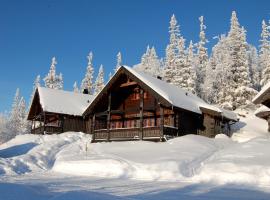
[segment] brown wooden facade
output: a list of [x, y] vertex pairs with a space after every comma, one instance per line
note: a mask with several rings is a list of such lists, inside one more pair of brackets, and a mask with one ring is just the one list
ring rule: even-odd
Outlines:
[[211, 137], [214, 137], [216, 134], [221, 133], [225, 126], [221, 123], [227, 124], [228, 120], [227, 121], [216, 114], [216, 116], [209, 112], [205, 114], [200, 114], [179, 108], [175, 107], [146, 84], [124, 68], [121, 68], [117, 73], [90, 105], [84, 114], [86, 118], [88, 130], [93, 134], [93, 141], [130, 140], [159, 140], [161, 141], [168, 137], [172, 137], [181, 136], [187, 134], [199, 134]]
[[36, 90], [31, 107], [29, 112], [28, 119], [32, 122], [31, 129], [31, 133], [34, 134], [56, 134], [65, 132], [69, 131], [82, 132], [87, 132], [86, 125], [85, 121], [82, 116], [76, 116], [65, 114], [59, 113], [55, 113], [44, 111], [40, 103], [40, 97], [38, 91], [39, 90]]

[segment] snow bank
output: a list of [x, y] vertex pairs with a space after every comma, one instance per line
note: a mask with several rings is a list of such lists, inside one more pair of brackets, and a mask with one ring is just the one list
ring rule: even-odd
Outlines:
[[91, 143], [91, 136], [81, 133], [77, 133], [71, 132], [58, 135], [21, 135], [0, 146], [0, 174], [11, 175], [30, 173], [36, 173], [49, 171], [56, 176], [78, 176], [91, 176], [111, 178], [124, 178], [146, 180], [178, 181], [201, 182], [212, 182], [221, 184], [234, 183], [264, 185], [270, 185], [270, 139], [266, 130], [266, 122], [254, 116], [253, 113], [246, 113], [246, 117], [242, 117], [235, 133], [231, 139], [224, 135], [217, 135], [214, 139], [196, 135], [189, 135], [169, 140], [168, 142], [158, 143], [143, 141], [114, 142], [106, 143]]
[[50, 169], [53, 165], [55, 160], [55, 156], [63, 149], [67, 146], [79, 140], [83, 137], [84, 133], [65, 133], [60, 135], [32, 135], [28, 134], [24, 135], [20, 135], [16, 137], [8, 142], [0, 145], [0, 174], [22, 174], [40, 170], [46, 170]]
[[184, 178], [193, 176], [201, 164], [201, 162], [210, 156], [221, 147], [223, 146], [213, 140], [202, 136], [189, 135], [179, 138], [173, 139], [166, 143], [156, 143], [143, 141], [127, 142], [96, 143], [90, 144], [88, 152], [81, 152], [79, 147], [72, 146], [58, 154], [53, 169], [54, 171], [76, 175], [85, 176], [119, 177], [153, 180], [179, 180]]

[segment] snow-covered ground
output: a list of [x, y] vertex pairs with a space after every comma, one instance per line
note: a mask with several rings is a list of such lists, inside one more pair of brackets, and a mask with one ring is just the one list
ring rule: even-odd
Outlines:
[[117, 142], [103, 143], [90, 143], [91, 137], [82, 133], [71, 132], [58, 135], [39, 136], [35, 135], [21, 135], [4, 144], [0, 145], [0, 199], [77, 199], [270, 199], [270, 140], [267, 130], [267, 123], [245, 111], [241, 111], [241, 120], [234, 127], [235, 132], [231, 139], [221, 134], [214, 139], [193, 135], [189, 135], [173, 139], [163, 143], [158, 143], [143, 141]]

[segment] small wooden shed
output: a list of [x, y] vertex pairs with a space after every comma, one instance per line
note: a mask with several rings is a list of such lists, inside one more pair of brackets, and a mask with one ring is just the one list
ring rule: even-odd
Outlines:
[[[233, 112], [223, 110], [215, 106], [211, 106], [195, 95], [191, 93], [159, 79], [126, 66], [122, 66], [111, 79], [88, 107], [84, 113], [86, 119], [93, 135], [93, 141], [128, 140], [132, 140], [136, 139], [145, 140], [149, 139], [154, 140], [162, 140], [167, 136], [173, 137], [188, 134], [199, 134], [212, 137], [226, 129], [225, 126], [229, 127], [231, 122], [237, 121], [237, 117]], [[227, 128], [228, 132], [231, 129]]]
[[32, 121], [31, 133], [36, 134], [49, 134], [60, 133], [70, 131], [85, 132], [89, 132], [86, 125], [82, 115], [85, 110], [91, 103], [94, 97], [91, 95], [71, 92], [41, 87], [37, 87], [30, 109], [28, 116], [28, 120]]

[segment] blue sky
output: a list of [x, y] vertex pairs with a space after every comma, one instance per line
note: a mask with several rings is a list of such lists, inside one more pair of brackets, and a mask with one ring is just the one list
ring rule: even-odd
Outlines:
[[12, 102], [13, 96], [17, 87], [21, 89], [23, 96], [28, 100], [32, 90], [32, 84], [35, 78], [39, 74], [43, 77], [47, 74], [52, 57], [56, 56], [58, 62], [57, 71], [63, 73], [64, 79], [64, 87], [67, 91], [72, 89], [74, 81], [80, 82], [84, 75], [87, 62], [86, 57], [90, 50], [94, 55], [94, 64], [97, 71], [100, 64], [104, 64], [106, 77], [115, 65], [117, 52], [121, 50], [124, 64], [131, 65], [138, 63], [148, 44], [154, 45], [160, 57], [164, 56], [166, 45], [168, 41], [168, 26], [170, 17], [174, 12], [180, 25], [181, 32], [186, 39], [197, 42], [199, 29], [198, 17], [204, 15], [207, 28], [208, 48], [212, 47], [217, 42], [211, 38], [228, 31], [231, 12], [236, 10], [240, 22], [247, 30], [247, 38], [249, 43], [257, 46], [261, 29], [261, 23], [262, 19], [270, 20], [270, 1], [240, 0], [201, 0], [136, 0], [132, 1], [122, 0], [107, 1], [103, 0], [17, 0], [0, 0], [0, 7], [0, 111], [9, 110]]

